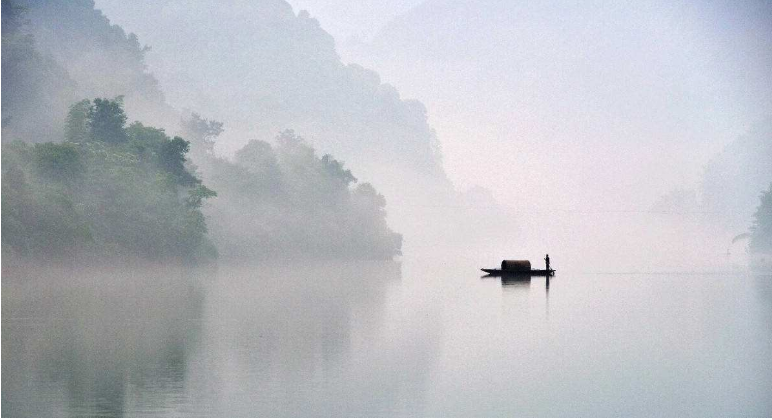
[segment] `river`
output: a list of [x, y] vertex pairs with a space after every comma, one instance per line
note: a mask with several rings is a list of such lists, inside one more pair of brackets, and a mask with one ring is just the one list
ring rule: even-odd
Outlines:
[[204, 269], [160, 266], [93, 268], [49, 268], [4, 274], [2, 289], [2, 416], [313, 416], [513, 416], [770, 417], [772, 406], [772, 276], [747, 273], [603, 273], [560, 271], [548, 282], [542, 277], [509, 281], [481, 277], [482, 261], [456, 256], [397, 262], [294, 262], [247, 264], [224, 263]]

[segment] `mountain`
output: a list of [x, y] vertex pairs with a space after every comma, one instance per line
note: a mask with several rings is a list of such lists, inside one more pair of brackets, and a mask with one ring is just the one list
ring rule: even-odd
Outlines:
[[436, 180], [443, 179], [437, 139], [427, 122], [426, 107], [415, 101], [403, 100], [395, 88], [381, 82], [377, 73], [357, 65], [343, 65], [335, 49], [335, 40], [306, 12], [294, 13], [290, 5], [281, 0], [202, 2], [191, 8], [186, 1], [170, 0], [162, 2], [99, 2], [153, 46], [148, 56], [172, 103], [225, 123], [228, 129], [217, 149], [231, 153], [251, 138], [272, 139], [278, 131], [290, 128], [301, 134], [317, 148], [331, 153], [346, 161], [367, 179], [377, 180], [376, 170], [369, 167], [399, 166]]
[[[252, 141], [236, 155], [250, 157], [236, 162], [203, 151], [191, 163], [188, 140], [165, 133], [178, 130], [190, 140], [204, 142], [222, 132], [223, 124], [203, 119], [181, 120], [181, 114], [167, 104], [158, 82], [147, 70], [144, 59], [148, 48], [141, 46], [138, 37], [111, 23], [92, 1], [3, 0], [3, 201], [4, 247], [23, 256], [73, 258], [84, 253], [99, 257], [104, 253], [155, 258], [177, 257], [193, 260], [214, 255], [203, 214], [199, 210], [205, 199], [217, 196], [192, 174], [200, 164], [218, 170], [201, 172], [221, 190], [218, 205], [205, 209], [218, 246], [226, 257], [303, 255], [308, 258], [390, 258], [400, 253], [401, 237], [386, 226], [385, 198], [369, 183], [359, 183], [350, 171], [328, 153], [320, 157], [301, 137], [284, 130], [276, 149], [264, 142]], [[323, 51], [328, 40], [314, 37], [315, 43], [301, 48], [296, 62], [279, 59], [273, 71], [277, 76], [286, 71], [299, 72], [306, 65], [318, 70], [337, 66], [333, 48]], [[279, 44], [292, 45], [296, 28], [284, 31], [264, 28], [265, 36], [279, 35]], [[264, 12], [274, 18], [285, 19], [281, 8]], [[295, 103], [294, 112], [312, 114], [308, 107]], [[275, 98], [292, 100], [291, 92], [278, 91]], [[406, 108], [400, 101], [393, 112], [403, 112]], [[238, 95], [241, 89], [235, 85], [228, 94]], [[264, 174], [270, 174], [274, 183], [265, 184]]]
[[[467, 212], [468, 207], [448, 179], [444, 169], [439, 140], [428, 122], [428, 110], [420, 101], [404, 99], [395, 87], [382, 81], [378, 73], [356, 64], [344, 64], [336, 51], [335, 41], [307, 11], [295, 12], [289, 4], [281, 0], [201, 2], [192, 7], [182, 0], [124, 2], [100, 0], [98, 4], [123, 26], [131, 29], [153, 47], [147, 54], [149, 65], [164, 87], [169, 102], [181, 108], [188, 107], [204, 116], [224, 123], [226, 128], [214, 150], [225, 155], [231, 154], [251, 139], [270, 140], [285, 129], [292, 129], [316, 149], [333, 155], [345, 163], [363, 182], [371, 182], [389, 201], [389, 222], [396, 230], [404, 233], [406, 246], [414, 243], [417, 236], [427, 234], [437, 240], [448, 241], [460, 231], [447, 227], [464, 225], [482, 240], [490, 241], [491, 235], [513, 235], [512, 218], [499, 211], [491, 211], [486, 218]], [[495, 203], [478, 203], [491, 209]]]
[[[108, 18], [96, 9], [92, 0], [75, 0], [64, 2], [52, 0], [3, 0], [3, 8], [16, 10], [10, 17], [19, 21], [11, 30], [19, 36], [24, 36], [28, 43], [27, 51], [3, 58], [3, 67], [21, 67], [20, 73], [33, 73], [25, 77], [35, 80], [35, 93], [18, 91], [31, 84], [5, 77], [4, 94], [4, 115], [7, 108], [12, 117], [10, 127], [21, 133], [35, 133], [34, 125], [16, 111], [35, 108], [41, 94], [49, 98], [44, 101], [47, 118], [44, 123], [45, 131], [44, 135], [29, 135], [30, 141], [57, 141], [69, 104], [85, 98], [123, 96], [126, 109], [131, 118], [157, 125], [175, 124], [180, 118], [173, 109], [167, 105], [157, 80], [148, 72], [144, 59], [147, 48], [141, 45], [136, 35], [127, 33], [119, 26], [111, 24]], [[6, 32], [4, 28], [4, 45], [6, 40]], [[40, 74], [48, 74], [44, 80]]]
[[[662, 192], [697, 183], [710, 156], [772, 112], [772, 86], [769, 82], [769, 69], [772, 65], [771, 4], [765, 1], [696, 3], [687, 1], [657, 1], [622, 4], [612, 1], [573, 2], [569, 1], [542, 2], [427, 0], [384, 25], [370, 41], [348, 55], [361, 64], [378, 70], [382, 78], [400, 87], [403, 95], [420, 98], [432, 112], [430, 122], [442, 140], [444, 161], [449, 178], [460, 187], [473, 177], [487, 185], [503, 203], [522, 207], [521, 194], [532, 198], [530, 206], [541, 207], [543, 202], [560, 208], [648, 208]], [[511, 179], [525, 180], [515, 194], [509, 186]]]

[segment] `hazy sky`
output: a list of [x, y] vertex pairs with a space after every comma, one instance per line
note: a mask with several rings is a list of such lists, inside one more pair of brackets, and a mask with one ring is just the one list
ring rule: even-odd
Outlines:
[[[452, 181], [461, 189], [478, 184], [490, 189], [500, 201], [519, 207], [646, 209], [660, 196], [675, 188], [697, 188], [704, 165], [713, 154], [772, 111], [772, 36], [772, 3], [747, 1], [679, 2], [545, 2], [402, 0], [396, 2], [291, 0], [295, 12], [306, 8], [334, 38], [343, 62], [356, 62], [379, 72], [383, 81], [395, 85], [403, 97], [419, 99], [427, 105], [430, 120], [442, 144], [445, 168]], [[155, 46], [165, 41], [154, 36], [153, 28], [144, 22], [143, 7], [116, 0], [96, 1], [112, 21], [138, 34], [142, 42]], [[149, 52], [150, 70], [157, 73], [163, 87], [165, 77], [160, 58]]]
[[354, 1], [348, 0], [337, 1], [323, 0], [293, 0], [289, 1], [296, 11], [307, 10], [318, 19], [325, 30], [335, 37], [340, 52], [344, 60], [349, 60], [348, 53], [348, 46], [360, 42], [369, 42], [383, 26], [399, 15], [407, 12], [417, 5], [421, 4], [423, 0], [393, 0], [389, 1], [369, 0]]
[[[664, 190], [697, 186], [704, 164], [714, 153], [772, 111], [771, 69], [772, 65], [772, 5], [759, 2], [654, 2], [623, 4], [615, 2], [574, 2], [532, 3], [492, 1], [472, 2], [428, 0], [395, 18], [368, 39], [370, 45], [358, 46], [343, 42], [338, 45], [343, 57], [378, 70], [384, 80], [395, 84], [404, 96], [420, 98], [430, 110], [430, 120], [442, 141], [447, 172], [460, 188], [478, 182], [494, 190], [500, 198], [511, 203], [509, 190], [516, 189], [545, 202], [573, 208], [595, 207], [644, 208]], [[320, 0], [293, 3], [306, 8], [343, 39], [367, 30], [337, 23], [356, 19], [332, 12]]]

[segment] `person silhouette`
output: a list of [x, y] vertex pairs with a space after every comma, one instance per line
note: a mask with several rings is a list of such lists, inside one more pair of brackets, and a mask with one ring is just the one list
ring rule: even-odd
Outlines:
[[546, 254], [545, 261], [546, 265], [546, 269], [549, 273], [550, 269], [550, 259], [548, 254]]

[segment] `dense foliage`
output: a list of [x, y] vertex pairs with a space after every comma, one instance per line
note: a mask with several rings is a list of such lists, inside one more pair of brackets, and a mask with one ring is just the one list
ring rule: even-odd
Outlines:
[[[313, 148], [291, 130], [286, 130], [277, 137], [275, 148], [265, 141], [253, 140], [237, 152], [233, 161], [205, 153], [197, 155], [206, 180], [220, 195], [211, 207], [210, 224], [213, 238], [222, 254], [231, 257], [278, 257], [388, 259], [400, 254], [402, 236], [390, 230], [386, 223], [385, 200], [369, 183], [356, 184], [356, 177], [340, 162], [329, 155], [317, 156]], [[199, 146], [208, 151], [215, 136], [222, 131], [222, 125], [193, 115], [184, 125], [195, 150]]]
[[72, 106], [67, 122], [66, 140], [61, 143], [43, 143], [32, 145], [17, 141], [2, 146], [2, 234], [3, 252], [29, 257], [67, 259], [89, 255], [159, 259], [177, 258], [191, 260], [214, 255], [214, 250], [205, 236], [207, 231], [204, 217], [200, 210], [203, 200], [216, 195], [184, 168], [189, 143], [179, 137], [169, 138], [163, 130], [144, 126], [138, 121], [125, 128], [126, 118], [120, 100], [98, 99], [91, 101], [82, 101]]
[[761, 202], [754, 216], [754, 223], [751, 229], [751, 239], [750, 246], [751, 250], [761, 252], [772, 252], [772, 183], [767, 190], [761, 194]]
[[[91, 0], [2, 0], [2, 115], [3, 119], [2, 190], [2, 254], [67, 260], [90, 256], [119, 256], [158, 259], [195, 259], [216, 254], [207, 234], [207, 223], [213, 226], [211, 236], [226, 256], [296, 256], [348, 258], [389, 258], [400, 253], [401, 237], [385, 225], [385, 199], [368, 184], [357, 184], [351, 172], [331, 156], [320, 156], [290, 131], [282, 134], [276, 147], [255, 140], [238, 152], [234, 161], [216, 157], [213, 140], [223, 132], [223, 124], [193, 115], [182, 127], [182, 137], [168, 136], [165, 131], [136, 122], [127, 126], [127, 114], [152, 126], [172, 127], [180, 115], [166, 104], [156, 79], [145, 69], [145, 51], [136, 36], [111, 23]], [[260, 130], [276, 132], [285, 127], [296, 127], [333, 144], [372, 150], [378, 145], [404, 148], [409, 144], [421, 149], [419, 166], [430, 173], [439, 166], [427, 163], [433, 137], [425, 123], [425, 109], [415, 115], [393, 90], [356, 66], [346, 71], [332, 49], [331, 39], [305, 16], [260, 33], [259, 39], [272, 58], [257, 67], [282, 78], [272, 81], [257, 74], [247, 80], [261, 88], [272, 87], [269, 106], [284, 102], [278, 116], [264, 111], [263, 95], [246, 95], [248, 107], [230, 102], [228, 107], [261, 114]], [[351, 102], [350, 111], [371, 110], [355, 118], [357, 125], [341, 124], [335, 103], [353, 95], [360, 101]], [[274, 1], [256, 15], [271, 21], [292, 11], [283, 1]], [[324, 89], [297, 89], [292, 73], [313, 78], [320, 76]], [[366, 164], [395, 156], [393, 149], [358, 154], [357, 163]], [[277, 40], [298, 54], [288, 61], [281, 58], [284, 50], [267, 47]], [[395, 118], [409, 133], [385, 128], [377, 120]], [[202, 184], [201, 177], [221, 195], [208, 210], [201, 206], [214, 192]], [[320, 102], [336, 91], [344, 95], [330, 103]], [[314, 118], [284, 119], [288, 112]], [[383, 141], [382, 132], [399, 143]], [[310, 131], [318, 125], [337, 128]], [[296, 42], [291, 34], [299, 35], [305, 42]], [[228, 93], [237, 88], [223, 84]], [[290, 92], [309, 92], [298, 97]]]

